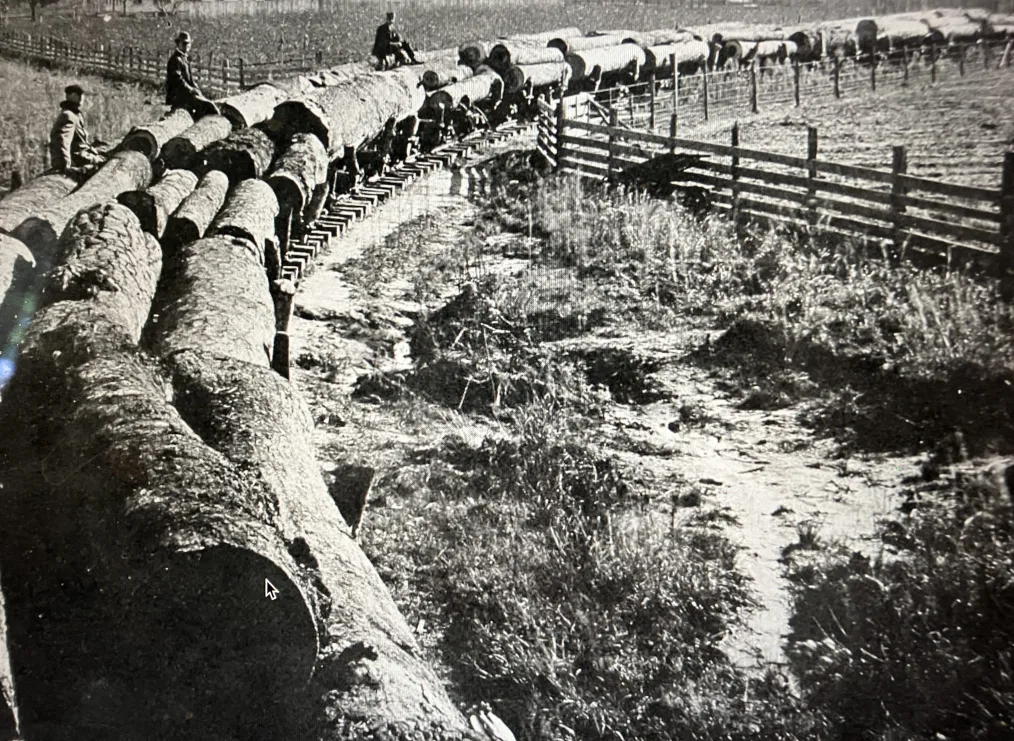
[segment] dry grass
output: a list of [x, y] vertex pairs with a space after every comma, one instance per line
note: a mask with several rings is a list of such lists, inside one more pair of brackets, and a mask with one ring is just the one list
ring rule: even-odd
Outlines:
[[92, 136], [111, 142], [120, 138], [134, 125], [157, 120], [165, 110], [158, 95], [137, 85], [111, 82], [99, 78], [74, 74], [66, 71], [51, 71], [8, 60], [0, 60], [0, 88], [4, 94], [3, 104], [0, 108], [0, 186], [8, 187], [12, 171], [19, 170], [26, 181], [48, 168], [48, 140], [50, 128], [58, 112], [65, 85], [77, 82], [93, 93], [85, 99], [86, 124]]

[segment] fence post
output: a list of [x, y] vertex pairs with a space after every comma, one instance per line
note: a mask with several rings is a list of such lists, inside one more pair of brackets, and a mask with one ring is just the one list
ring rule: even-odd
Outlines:
[[128, 67], [132, 70], [134, 66], [134, 47], [131, 45], [128, 49]]
[[792, 63], [793, 73], [793, 85], [794, 105], [798, 108], [801, 104], [801, 69], [798, 60], [794, 60]]
[[656, 77], [654, 69], [651, 70], [649, 81], [650, 86], [649, 113], [649, 130], [653, 133], [655, 132], [656, 120]]
[[739, 196], [738, 179], [739, 161], [738, 148], [740, 144], [740, 140], [738, 122], [734, 122], [731, 132], [731, 145], [733, 149], [731, 157], [730, 169], [731, 185], [731, 214], [733, 223], [735, 227], [739, 227]]
[[965, 75], [966, 45], [962, 42], [959, 46], [959, 75], [963, 77]]
[[998, 68], [1009, 68], [1010, 64], [1010, 59], [1012, 51], [1012, 47], [1014, 47], [1014, 39], [1010, 39], [1007, 43], [1004, 51], [998, 64]]
[[806, 165], [807, 175], [807, 184], [806, 205], [809, 210], [809, 222], [815, 226], [817, 222], [817, 211], [816, 188], [815, 182], [817, 175], [818, 135], [818, 129], [814, 126], [807, 126], [807, 161]]
[[907, 87], [909, 79], [911, 59], [907, 48], [904, 52], [903, 79], [902, 86]]
[[988, 71], [991, 67], [992, 47], [991, 43], [987, 40], [981, 42], [983, 65], [984, 70]]
[[1000, 232], [1000, 257], [1001, 269], [1007, 271], [1014, 267], [1014, 152], [1007, 152], [1004, 157], [1000, 196], [1001, 219]]
[[703, 106], [704, 118], [706, 121], [710, 119], [709, 88], [708, 73], [706, 67], [702, 70], [703, 98]]
[[628, 94], [629, 116], [629, 121], [632, 128], [635, 122], [634, 115], [634, 111], [635, 95], [632, 88], [630, 88]]
[[892, 219], [893, 241], [895, 256], [900, 256], [904, 241], [903, 234], [903, 216], [907, 210], [902, 199], [907, 190], [899, 177], [907, 172], [907, 154], [904, 145], [893, 146], [891, 205]]
[[244, 61], [241, 56], [238, 61], [239, 85], [241, 89], [245, 89], [245, 80]]
[[937, 79], [937, 64], [938, 52], [935, 46], [931, 50], [930, 58], [931, 84], [935, 84]]
[[833, 89], [835, 98], [837, 99], [841, 97], [840, 82], [840, 59], [836, 56], [832, 56], [832, 69]]
[[871, 92], [876, 92], [876, 76], [878, 64], [877, 63], [877, 57], [874, 55], [871, 59], [870, 72]]
[[565, 150], [563, 138], [565, 128], [566, 114], [564, 99], [563, 90], [561, 87], [560, 94], [560, 98], [557, 113], [556, 127], [557, 157], [557, 172], [562, 171], [564, 166]]
[[615, 132], [619, 125], [618, 118], [618, 113], [614, 107], [610, 112], [610, 130], [608, 140], [609, 145], [607, 169], [607, 180], [611, 183], [615, 181], [614, 173], [616, 166], [616, 158], [615, 147], [617, 138]]
[[678, 115], [675, 111], [670, 117], [669, 135], [671, 140], [670, 145], [670, 154], [675, 154], [676, 148], [675, 141], [678, 135]]

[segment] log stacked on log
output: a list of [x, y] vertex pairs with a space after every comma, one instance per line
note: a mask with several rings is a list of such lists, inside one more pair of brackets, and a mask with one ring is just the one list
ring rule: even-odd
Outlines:
[[462, 44], [459, 48], [459, 55], [458, 59], [460, 64], [474, 69], [484, 62], [487, 58], [492, 46], [492, 42], [482, 41], [474, 41]]
[[[582, 51], [607, 47], [615, 47], [625, 42], [623, 36], [613, 35], [576, 37], [566, 38], [554, 38], [547, 42], [547, 47], [557, 49], [565, 55], [569, 53], [576, 53]], [[640, 43], [635, 40], [635, 44]]]
[[0, 573], [0, 741], [11, 741], [19, 736], [19, 722], [13, 674], [8, 646], [6, 612], [5, 603], [2, 586], [2, 573]]
[[473, 68], [456, 62], [432, 64], [425, 65], [421, 79], [423, 85], [426, 90], [430, 91], [470, 77], [474, 74]]
[[501, 98], [503, 94], [503, 81], [501, 77], [491, 70], [487, 69], [466, 80], [455, 83], [433, 92], [426, 101], [426, 108], [434, 114], [438, 116], [440, 112], [456, 108], [466, 97], [472, 104], [481, 101]]
[[329, 162], [328, 153], [318, 138], [312, 134], [297, 133], [293, 135], [265, 179], [274, 192], [281, 210], [301, 214], [309, 202], [315, 189], [326, 181]]
[[616, 46], [600, 48], [568, 54], [566, 59], [572, 70], [572, 80], [582, 80], [588, 78], [598, 78], [605, 74], [631, 70], [635, 72], [646, 62], [645, 51], [636, 45], [627, 43]]
[[610, 30], [597, 30], [588, 32], [587, 37], [616, 37], [621, 40], [616, 43], [635, 43], [642, 46], [647, 46], [644, 32], [627, 29], [612, 29]]
[[133, 128], [124, 138], [120, 146], [123, 150], [138, 151], [145, 155], [150, 160], [154, 160], [159, 154], [166, 143], [186, 130], [194, 124], [194, 120], [190, 113], [184, 109], [177, 108], [164, 118], [157, 122]]
[[559, 49], [512, 41], [501, 41], [490, 49], [486, 63], [499, 74], [503, 74], [509, 67], [517, 65], [530, 65], [564, 61], [564, 54]]
[[505, 94], [511, 95], [527, 87], [534, 88], [552, 85], [559, 85], [566, 89], [571, 73], [571, 67], [565, 62], [552, 62], [541, 64], [512, 66], [503, 77]]
[[248, 179], [237, 184], [228, 195], [224, 205], [208, 229], [207, 234], [212, 237], [218, 236], [245, 239], [257, 246], [261, 268], [264, 266], [264, 253], [275, 241], [275, 219], [279, 211], [279, 206], [274, 191], [265, 181], [257, 179]]
[[74, 179], [64, 175], [51, 174], [38, 177], [6, 195], [0, 202], [0, 232], [10, 233], [31, 216], [40, 212], [56, 201], [68, 195], [78, 184]]
[[[149, 310], [159, 273], [161, 251], [130, 211], [116, 203], [79, 213], [60, 242], [64, 260], [50, 275], [44, 295], [46, 303], [29, 329], [18, 373], [0, 411], [4, 424], [16, 425], [21, 434], [0, 440], [6, 460], [47, 460], [47, 468], [27, 466], [4, 472], [7, 496], [0, 536], [13, 660], [18, 676], [25, 735], [40, 738], [151, 738], [165, 733], [180, 737], [186, 712], [208, 732], [219, 733], [218, 720], [237, 722], [238, 712], [226, 719], [217, 703], [234, 692], [243, 696], [243, 704], [275, 701], [260, 686], [285, 693], [309, 678], [317, 648], [315, 613], [303, 595], [310, 583], [271, 521], [277, 507], [267, 491], [202, 443], [167, 402], [166, 387], [134, 352]], [[265, 576], [282, 592], [277, 600], [264, 600]]]
[[326, 147], [330, 157], [336, 156], [345, 145], [357, 147], [380, 132], [389, 119], [400, 120], [417, 113], [425, 101], [425, 94], [418, 80], [418, 73], [406, 68], [373, 74], [348, 83], [320, 89], [299, 98], [282, 103], [275, 109], [274, 118], [286, 133], [310, 133], [316, 135]]
[[566, 39], [583, 36], [582, 31], [576, 27], [565, 27], [558, 29], [535, 33], [523, 34], [515, 34], [507, 36], [507, 39], [515, 41], [524, 41], [533, 44], [545, 46], [551, 39], [558, 38]]
[[708, 43], [700, 40], [691, 40], [682, 42], [652, 46], [645, 49], [646, 58], [645, 69], [655, 70], [656, 74], [667, 74], [671, 72], [671, 62], [674, 55], [677, 65], [692, 63], [702, 63], [708, 59], [710, 52]]
[[162, 148], [162, 158], [167, 168], [174, 169], [183, 168], [191, 166], [195, 159], [197, 154], [213, 143], [227, 138], [232, 131], [232, 125], [228, 118], [220, 115], [212, 115], [203, 117], [183, 132], [167, 142]]
[[198, 169], [202, 175], [214, 170], [218, 170], [226, 174], [233, 185], [246, 179], [259, 178], [267, 171], [278, 152], [277, 140], [267, 130], [265, 124], [259, 124], [253, 127], [234, 132], [226, 139], [212, 143], [204, 152], [201, 165]]
[[167, 223], [162, 240], [163, 249], [168, 252], [196, 241], [205, 235], [206, 231], [225, 201], [229, 185], [228, 177], [222, 171], [212, 170], [201, 178], [193, 192], [188, 195], [170, 217]]
[[643, 46], [655, 46], [663, 44], [680, 43], [695, 40], [701, 40], [693, 31], [685, 29], [657, 29], [640, 33]]
[[192, 193], [198, 183], [197, 176], [188, 170], [176, 169], [167, 171], [158, 182], [145, 190], [129, 191], [118, 196], [118, 201], [129, 208], [138, 218], [144, 231], [158, 238], [162, 237], [170, 217], [184, 199]]
[[222, 115], [230, 121], [234, 129], [239, 130], [248, 128], [267, 120], [272, 116], [275, 107], [286, 99], [287, 95], [280, 87], [270, 83], [263, 83], [235, 95], [216, 101]]

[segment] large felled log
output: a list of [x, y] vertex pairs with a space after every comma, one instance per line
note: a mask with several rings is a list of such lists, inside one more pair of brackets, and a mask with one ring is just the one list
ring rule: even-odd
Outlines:
[[167, 356], [182, 350], [199, 349], [268, 368], [274, 340], [273, 306], [264, 269], [263, 242], [255, 243], [243, 238], [218, 236], [204, 238], [179, 248], [173, 264], [167, 266], [154, 310], [159, 319], [151, 328], [151, 343], [159, 354]]
[[243, 180], [260, 177], [267, 171], [278, 152], [278, 145], [276, 139], [268, 133], [263, 125], [259, 124], [254, 127], [235, 132], [225, 139], [212, 144], [203, 151], [201, 165], [197, 168], [202, 175], [213, 170], [219, 170], [228, 176], [230, 183], [235, 184]]
[[500, 74], [515, 65], [523, 65], [538, 64], [564, 61], [564, 55], [559, 49], [527, 43], [506, 40], [498, 43], [490, 49], [486, 63]]
[[373, 74], [348, 83], [320, 89], [299, 98], [282, 103], [275, 109], [274, 118], [287, 133], [311, 133], [317, 136], [325, 146], [330, 156], [335, 156], [345, 145], [357, 147], [378, 134], [389, 119], [401, 120], [418, 112], [425, 100], [425, 93], [418, 81], [418, 73], [407, 67], [392, 71]]
[[[8, 341], [18, 342], [18, 337], [11, 338], [11, 334], [19, 324], [21, 318], [26, 309], [29, 317], [32, 311], [30, 291], [35, 273], [36, 261], [30, 250], [19, 240], [9, 235], [0, 234], [0, 352], [3, 352]], [[0, 369], [0, 388], [7, 380], [4, 372]]]
[[286, 93], [274, 84], [264, 83], [232, 96], [216, 101], [222, 115], [228, 119], [236, 130], [245, 129], [270, 118], [276, 106], [286, 98]]
[[177, 108], [164, 118], [157, 122], [133, 128], [124, 138], [120, 145], [122, 149], [141, 152], [152, 161], [156, 158], [165, 144], [173, 138], [182, 133], [194, 124], [193, 118], [189, 112], [181, 108]]
[[430, 91], [470, 77], [474, 74], [473, 68], [455, 62], [445, 63], [436, 64], [426, 64], [421, 78], [424, 88]]
[[163, 249], [171, 251], [198, 240], [205, 235], [207, 229], [223, 205], [228, 191], [229, 183], [227, 176], [220, 171], [212, 170], [203, 176], [192, 193], [186, 197], [169, 219], [162, 239]]
[[584, 36], [582, 32], [578, 27], [567, 27], [543, 32], [524, 34], [515, 34], [507, 36], [508, 40], [523, 41], [539, 45], [544, 45], [554, 38], [563, 38], [565, 39]]
[[31, 216], [40, 212], [72, 191], [77, 184], [76, 180], [64, 175], [50, 174], [38, 177], [9, 193], [0, 200], [0, 232], [11, 232]]
[[657, 74], [667, 74], [671, 72], [671, 63], [674, 55], [677, 65], [692, 63], [701, 63], [708, 59], [710, 49], [707, 42], [699, 40], [691, 40], [678, 43], [650, 46], [645, 49], [646, 57], [645, 65], [646, 69], [654, 69]]
[[[558, 49], [564, 54], [599, 48], [616, 46], [624, 42], [624, 37], [616, 35], [601, 35], [599, 36], [588, 36], [565, 38], [554, 38], [547, 42], [548, 47]], [[632, 43], [639, 43], [637, 40]]]
[[264, 264], [263, 252], [267, 247], [269, 242], [275, 242], [275, 218], [280, 210], [274, 191], [264, 180], [250, 179], [238, 183], [228, 195], [223, 207], [209, 227], [207, 234], [211, 236], [226, 236], [249, 240], [261, 251], [260, 264]]
[[426, 108], [435, 114], [455, 108], [466, 98], [472, 103], [486, 100], [499, 99], [503, 93], [503, 81], [501, 77], [491, 70], [487, 69], [466, 80], [455, 83], [433, 92], [426, 101]]
[[129, 191], [120, 195], [118, 201], [129, 208], [138, 218], [144, 231], [158, 238], [162, 237], [170, 216], [187, 196], [191, 194], [198, 182], [197, 177], [190, 170], [168, 170], [158, 182], [145, 190]]
[[6, 612], [3, 590], [2, 572], [0, 574], [0, 741], [10, 741], [19, 735], [19, 723], [13, 675], [8, 647]]
[[571, 67], [565, 62], [557, 62], [544, 64], [526, 65], [519, 65], [510, 68], [504, 76], [505, 93], [509, 95], [518, 92], [527, 86], [534, 88], [551, 85], [559, 85], [566, 89], [571, 73]]
[[599, 77], [604, 74], [629, 70], [636, 71], [645, 63], [646, 58], [644, 50], [634, 44], [621, 44], [616, 46], [594, 49], [568, 54], [566, 59], [572, 70], [572, 79], [579, 80], [591, 77]]
[[329, 162], [328, 154], [320, 140], [313, 134], [298, 133], [291, 137], [285, 149], [279, 157], [265, 179], [274, 192], [280, 207], [300, 214], [308, 203], [316, 187], [326, 181]]
[[187, 129], [167, 142], [162, 148], [162, 158], [167, 168], [173, 169], [188, 167], [194, 160], [198, 153], [214, 142], [227, 138], [232, 131], [232, 125], [228, 118], [218, 115], [212, 115], [203, 117]]

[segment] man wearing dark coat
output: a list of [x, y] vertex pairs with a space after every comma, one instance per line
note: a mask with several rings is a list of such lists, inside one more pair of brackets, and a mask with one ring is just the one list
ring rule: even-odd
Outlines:
[[192, 44], [191, 34], [183, 30], [175, 39], [176, 47], [170, 56], [167, 65], [166, 88], [166, 103], [172, 110], [183, 108], [187, 110], [196, 118], [218, 112], [217, 106], [204, 95], [194, 80], [192, 74], [188, 54]]
[[90, 174], [106, 161], [105, 156], [97, 150], [89, 138], [81, 108], [83, 97], [85, 92], [81, 86], [74, 84], [65, 87], [65, 99], [60, 105], [61, 110], [51, 130], [49, 144], [51, 170], [77, 178], [81, 178]]
[[387, 69], [388, 56], [395, 56], [395, 66], [408, 63], [415, 64], [420, 64], [408, 41], [404, 40], [394, 25], [395, 17], [395, 12], [387, 12], [385, 23], [377, 28], [372, 54], [379, 60], [378, 69]]

